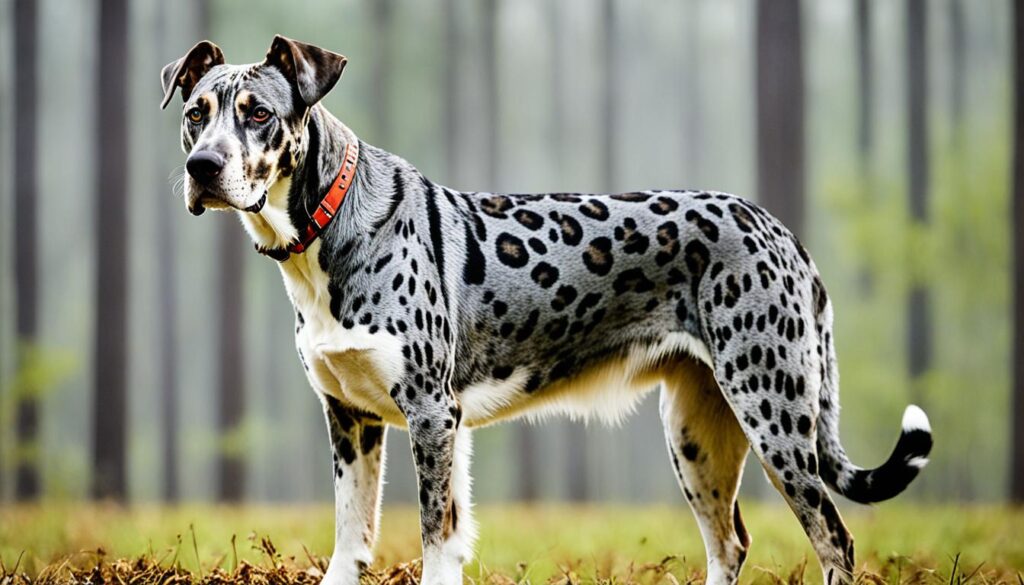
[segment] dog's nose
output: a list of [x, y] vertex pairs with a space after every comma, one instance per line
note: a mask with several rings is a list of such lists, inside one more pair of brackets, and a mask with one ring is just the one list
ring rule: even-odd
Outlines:
[[192, 176], [194, 180], [203, 185], [207, 185], [215, 178], [219, 175], [225, 164], [224, 157], [216, 152], [209, 150], [203, 150], [192, 153], [188, 158], [186, 162], [186, 168], [188, 173]]

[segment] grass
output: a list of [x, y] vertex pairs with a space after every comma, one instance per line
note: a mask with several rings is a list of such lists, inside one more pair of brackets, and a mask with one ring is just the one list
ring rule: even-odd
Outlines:
[[[333, 544], [333, 510], [328, 506], [268, 506], [226, 507], [192, 505], [170, 508], [144, 505], [127, 508], [60, 504], [0, 508], [0, 585], [67, 582], [174, 583], [202, 582], [317, 583]], [[589, 582], [683, 583], [703, 581], [704, 549], [693, 518], [685, 507], [579, 507], [542, 505], [534, 506], [480, 506], [476, 513], [481, 527], [476, 561], [466, 567], [467, 581], [493, 583], [566, 583]], [[874, 583], [930, 583], [956, 585], [971, 583], [1024, 583], [1024, 510], [993, 506], [954, 507], [886, 505], [871, 509], [846, 506], [845, 518], [857, 541], [859, 581]], [[745, 504], [744, 517], [754, 541], [741, 581], [771, 584], [821, 582], [816, 560], [794, 517], [785, 507], [767, 504]], [[409, 583], [418, 573], [418, 564], [408, 562], [419, 556], [418, 520], [414, 507], [386, 507], [375, 567], [366, 580], [375, 583]]]

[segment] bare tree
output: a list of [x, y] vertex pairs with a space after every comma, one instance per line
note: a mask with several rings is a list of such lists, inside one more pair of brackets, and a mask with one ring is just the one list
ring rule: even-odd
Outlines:
[[1024, 224], [1024, 7], [1019, 1], [1013, 3], [1014, 84], [1013, 189], [1013, 222], [1012, 226], [1014, 269], [1014, 296], [1013, 377], [1012, 405], [1009, 420], [1011, 431], [1010, 500], [1018, 504], [1024, 503], [1024, 232], [1022, 228]]
[[956, 147], [962, 146], [963, 122], [965, 109], [966, 65], [966, 27], [963, 0], [949, 0], [950, 52], [950, 87], [952, 123], [954, 140]]
[[95, 190], [96, 230], [95, 330], [93, 347], [94, 367], [93, 449], [94, 469], [92, 492], [94, 498], [124, 500], [127, 494], [126, 452], [127, 407], [126, 384], [127, 355], [126, 351], [128, 295], [127, 284], [127, 174], [129, 155], [127, 119], [129, 112], [127, 79], [128, 71], [128, 0], [101, 0], [99, 4], [99, 45], [97, 87], [97, 119], [103, 121], [95, 136], [96, 176]]
[[[157, 353], [161, 420], [161, 440], [163, 471], [162, 495], [166, 502], [176, 502], [180, 497], [177, 467], [178, 457], [178, 414], [177, 395], [178, 389], [177, 366], [178, 355], [177, 306], [174, 292], [177, 281], [177, 249], [173, 217], [178, 209], [173, 198], [167, 195], [167, 180], [165, 163], [170, 159], [170, 152], [166, 141], [158, 140], [154, 142], [153, 151], [156, 162], [155, 191], [158, 195], [157, 200], [152, 207], [157, 227], [156, 236], [161, 268], [158, 272], [157, 304], [159, 308], [158, 323], [158, 343], [154, 346]], [[171, 59], [166, 58], [167, 4], [160, 2], [155, 6], [154, 33], [154, 43], [157, 48], [156, 70]]]
[[391, 34], [394, 7], [392, 0], [376, 0], [372, 2], [374, 19], [376, 45], [372, 84], [374, 95], [372, 110], [376, 140], [386, 148], [395, 147], [390, 142], [394, 137], [391, 126], [389, 113], [391, 90], [391, 73], [393, 66], [393, 50], [394, 42]]
[[460, 171], [458, 147], [460, 110], [458, 101], [459, 89], [459, 75], [460, 33], [458, 25], [458, 12], [455, 0], [443, 0], [443, 7], [445, 26], [444, 53], [444, 90], [447, 94], [444, 104], [444, 114], [443, 129], [445, 144], [446, 173], [449, 184], [455, 183]]
[[857, 64], [859, 97], [858, 103], [857, 138], [858, 152], [863, 172], [868, 170], [874, 139], [873, 125], [874, 113], [874, 79], [872, 47], [873, 43], [871, 20], [872, 0], [857, 0], [856, 9], [856, 60]]
[[[911, 222], [922, 227], [928, 222], [929, 170], [928, 145], [929, 141], [927, 89], [928, 85], [927, 68], [926, 0], [908, 0], [906, 16], [906, 68], [908, 83], [907, 100], [906, 104], [908, 124], [909, 207]], [[926, 286], [918, 279], [913, 279], [907, 301], [907, 347], [913, 400], [920, 400], [917, 386], [920, 378], [930, 368], [932, 357], [932, 325], [930, 317], [930, 295]]]
[[[14, 4], [14, 112], [14, 171], [14, 210], [15, 290], [17, 305], [16, 325], [18, 364], [19, 371], [31, 366], [31, 353], [37, 342], [37, 260], [36, 256], [37, 144], [38, 135], [37, 114], [37, 3], [33, 0], [16, 0]], [[41, 489], [36, 452], [38, 439], [39, 404], [37, 387], [19, 387], [16, 405], [16, 462], [15, 497], [22, 501], [37, 498]]]
[[796, 234], [801, 235], [803, 230], [805, 199], [804, 75], [803, 66], [800, 0], [759, 0], [757, 6], [756, 46], [757, 54], [757, 122], [758, 196], [762, 204]]
[[246, 480], [245, 460], [237, 439], [245, 414], [244, 361], [242, 328], [243, 298], [242, 282], [245, 246], [235, 222], [225, 222], [218, 228], [218, 274], [219, 308], [218, 323], [220, 334], [218, 361], [219, 414], [218, 423], [221, 440], [219, 452], [219, 500], [237, 502], [243, 498]]

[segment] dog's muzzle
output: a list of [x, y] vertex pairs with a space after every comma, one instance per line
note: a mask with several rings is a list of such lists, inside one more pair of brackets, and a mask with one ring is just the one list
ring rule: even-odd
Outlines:
[[186, 170], [196, 183], [204, 187], [208, 185], [219, 176], [224, 167], [226, 161], [224, 156], [217, 152], [212, 150], [200, 150], [189, 155], [186, 162]]

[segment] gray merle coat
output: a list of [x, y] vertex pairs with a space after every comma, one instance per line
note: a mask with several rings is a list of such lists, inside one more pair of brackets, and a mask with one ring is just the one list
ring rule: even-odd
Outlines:
[[[671, 462], [706, 543], [709, 583], [735, 583], [750, 543], [735, 497], [746, 452], [753, 448], [771, 481], [794, 510], [818, 554], [827, 582], [852, 581], [853, 542], [825, 486], [859, 502], [879, 501], [900, 493], [924, 465], [932, 441], [926, 416], [916, 406], [907, 408], [900, 440], [888, 462], [871, 471], [851, 464], [838, 440], [838, 379], [832, 332], [832, 306], [814, 263], [797, 239], [766, 211], [741, 198], [714, 192], [646, 191], [613, 195], [464, 193], [433, 183], [403, 159], [364, 143], [318, 103], [343, 74], [344, 56], [277, 36], [263, 63], [229, 66], [217, 46], [204, 41], [162, 71], [165, 105], [179, 88], [183, 97], [182, 148], [188, 155], [185, 201], [194, 215], [209, 208], [234, 210], [259, 249], [277, 260], [296, 315], [296, 346], [310, 383], [324, 406], [335, 460], [336, 545], [324, 582], [354, 584], [371, 557], [377, 530], [386, 426], [409, 429], [419, 485], [424, 583], [461, 583], [461, 565], [471, 557], [475, 530], [470, 507], [470, 429], [519, 415], [558, 412], [616, 420], [650, 389], [660, 385], [660, 406]], [[335, 217], [303, 253], [288, 253], [339, 173], [345, 151], [359, 148], [353, 182]]]

